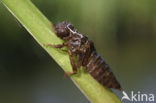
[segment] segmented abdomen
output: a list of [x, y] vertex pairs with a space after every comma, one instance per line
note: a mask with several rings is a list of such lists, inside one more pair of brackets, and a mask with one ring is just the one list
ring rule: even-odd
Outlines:
[[101, 56], [100, 56], [95, 52], [97, 51], [93, 51], [90, 56], [88, 60], [88, 62], [85, 67], [86, 67], [86, 70], [100, 83], [104, 86], [109, 87], [107, 88], [112, 88], [121, 90], [121, 86], [120, 85], [116, 79], [114, 75], [111, 71], [110, 69]]

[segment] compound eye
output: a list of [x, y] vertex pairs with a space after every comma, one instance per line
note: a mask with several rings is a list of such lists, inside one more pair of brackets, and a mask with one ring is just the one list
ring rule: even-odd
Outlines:
[[60, 29], [60, 34], [66, 34], [66, 30], [62, 29]]
[[69, 35], [68, 31], [64, 28], [61, 28], [59, 34], [65, 37]]

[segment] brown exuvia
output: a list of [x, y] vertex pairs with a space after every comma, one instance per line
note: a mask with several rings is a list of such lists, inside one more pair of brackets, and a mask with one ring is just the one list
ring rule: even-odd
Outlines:
[[[68, 51], [69, 55], [70, 60], [73, 70], [74, 71], [66, 74], [76, 74], [77, 72], [77, 68], [80, 68], [81, 66], [85, 67], [86, 71], [90, 73], [98, 82], [104, 86], [109, 87], [107, 88], [112, 88], [116, 89], [121, 90], [121, 87], [119, 83], [116, 79], [114, 75], [111, 71], [107, 64], [105, 62], [100, 55], [97, 54], [96, 50], [92, 41], [90, 40], [85, 36], [77, 31], [71, 23], [67, 22], [63, 22], [55, 26], [53, 26], [54, 28], [54, 30], [58, 37], [59, 37], [65, 41], [63, 44], [56, 45], [50, 44], [47, 45], [57, 48], [69, 47], [68, 48], [67, 53]], [[73, 58], [73, 55], [76, 55], [76, 62]]]

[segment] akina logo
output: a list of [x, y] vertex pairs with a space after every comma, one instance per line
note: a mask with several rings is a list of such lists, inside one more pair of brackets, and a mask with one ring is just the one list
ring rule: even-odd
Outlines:
[[143, 103], [147, 102], [150, 103], [148, 102], [154, 103], [154, 98], [155, 100], [154, 96], [155, 98], [154, 94], [150, 93], [150, 94], [141, 93], [139, 90], [138, 92], [130, 91], [132, 92], [128, 95], [124, 90], [122, 93], [123, 95], [121, 99], [121, 101], [124, 101], [128, 100], [126, 101], [137, 102], [145, 102]]

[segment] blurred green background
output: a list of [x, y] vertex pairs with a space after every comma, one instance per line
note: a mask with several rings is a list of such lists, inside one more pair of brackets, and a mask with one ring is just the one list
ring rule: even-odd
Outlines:
[[[156, 0], [131, 0], [127, 1], [121, 0], [31, 0], [41, 11], [49, 20], [56, 24], [66, 20], [72, 22], [79, 31], [87, 36], [94, 41], [96, 49], [99, 53], [105, 60], [110, 66], [112, 70], [120, 82], [125, 91], [129, 94], [132, 90], [137, 93], [139, 91], [142, 93], [151, 93], [156, 95], [156, 73], [156, 44]], [[90, 103], [77, 88], [69, 78], [65, 79], [63, 78], [64, 72], [55, 62], [36, 42], [30, 35], [22, 26], [8, 11], [3, 5], [4, 4], [0, 3], [0, 103]], [[121, 99], [121, 92], [117, 92], [118, 95]]]

